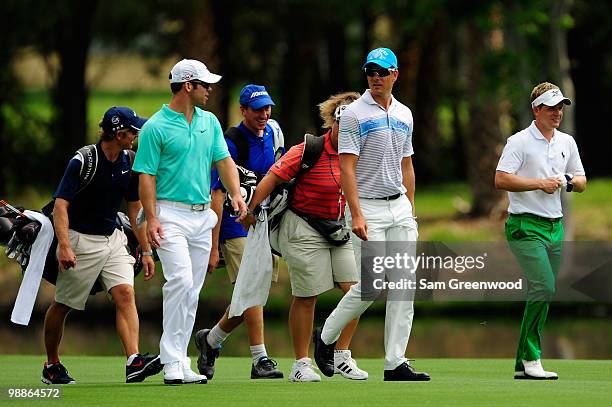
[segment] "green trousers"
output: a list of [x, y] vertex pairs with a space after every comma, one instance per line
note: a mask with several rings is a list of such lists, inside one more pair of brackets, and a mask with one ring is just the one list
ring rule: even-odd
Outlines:
[[510, 215], [505, 226], [505, 234], [511, 250], [517, 259], [528, 282], [528, 294], [521, 326], [515, 365], [515, 371], [524, 371], [522, 360], [535, 360], [541, 358], [541, 351], [542, 331], [547, 317], [549, 306], [555, 291], [556, 276], [559, 270], [561, 262], [563, 242], [563, 225], [560, 219], [552, 221], [528, 214]]

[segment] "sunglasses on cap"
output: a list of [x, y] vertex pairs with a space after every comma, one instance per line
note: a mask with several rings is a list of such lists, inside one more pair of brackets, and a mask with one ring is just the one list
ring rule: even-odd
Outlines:
[[341, 116], [348, 105], [346, 104], [342, 105], [340, 105], [335, 109], [334, 113], [334, 117], [336, 122], [339, 122]]
[[396, 71], [396, 69], [389, 68], [375, 67], [365, 67], [364, 70], [367, 76], [370, 77], [374, 77], [377, 75], [380, 77], [386, 77], [390, 75], [393, 71]]
[[211, 84], [200, 81], [199, 81], [193, 80], [195, 81], [190, 81], [194, 86], [194, 88], [197, 88], [198, 84], [207, 90], [209, 90], [211, 86]]

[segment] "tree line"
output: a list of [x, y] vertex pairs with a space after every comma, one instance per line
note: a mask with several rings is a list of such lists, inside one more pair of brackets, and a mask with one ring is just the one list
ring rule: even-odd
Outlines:
[[[366, 0], [268, 0], [235, 1], [157, 0], [57, 1], [5, 0], [0, 6], [5, 22], [0, 58], [0, 197], [24, 183], [55, 185], [70, 154], [86, 142], [86, 113], [90, 86], [85, 79], [85, 68], [93, 49], [121, 52], [161, 59], [173, 55], [199, 59], [224, 77], [206, 107], [217, 115], [225, 128], [234, 89], [248, 82], [266, 84], [277, 103], [274, 115], [282, 123], [288, 146], [301, 141], [304, 131], [315, 131], [321, 126], [315, 106], [330, 94], [348, 90], [363, 91], [367, 84], [360, 68], [369, 49], [379, 46], [391, 47], [399, 57], [400, 77], [393, 94], [414, 111], [414, 161], [418, 184], [467, 179], [473, 196], [472, 216], [482, 216], [500, 211], [501, 194], [493, 188], [494, 169], [506, 138], [532, 121], [528, 95], [534, 85], [545, 80], [557, 83], [576, 104], [566, 111], [563, 130], [576, 135], [589, 176], [611, 174], [602, 157], [612, 141], [592, 136], [602, 131], [596, 118], [608, 115], [610, 103], [604, 95], [612, 88], [609, 33], [612, 26], [612, 7], [608, 1], [564, 0], [516, 0], [496, 1], [474, 0]], [[51, 119], [35, 118], [23, 105], [25, 83], [19, 83], [13, 65], [22, 48], [31, 46], [45, 58], [57, 58], [59, 63], [50, 67]], [[50, 142], [37, 142], [43, 133]]]

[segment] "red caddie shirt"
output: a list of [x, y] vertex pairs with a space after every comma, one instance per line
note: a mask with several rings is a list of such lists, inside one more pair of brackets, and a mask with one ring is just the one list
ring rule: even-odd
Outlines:
[[[292, 201], [289, 207], [299, 213], [322, 219], [337, 219], [344, 216], [345, 199], [341, 192], [340, 181], [340, 169], [338, 152], [331, 146], [331, 130], [323, 136], [325, 139], [324, 148], [318, 162], [307, 172], [298, 177]], [[278, 161], [270, 168], [271, 172], [288, 182], [296, 176], [299, 170], [304, 147], [304, 142], [293, 147]]]

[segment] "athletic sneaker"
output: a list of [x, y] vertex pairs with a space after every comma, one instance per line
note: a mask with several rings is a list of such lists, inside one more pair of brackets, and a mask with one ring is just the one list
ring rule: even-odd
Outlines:
[[334, 376], [334, 354], [335, 342], [331, 344], [325, 344], [321, 337], [322, 328], [318, 326], [315, 330], [313, 334], [314, 350], [314, 358], [317, 365], [320, 370], [325, 376], [330, 377]]
[[199, 373], [205, 375], [209, 380], [212, 379], [215, 371], [215, 361], [218, 356], [219, 358], [219, 352], [220, 348], [215, 349], [210, 346], [207, 340], [208, 333], [210, 332], [210, 329], [203, 329], [196, 332], [194, 339], [196, 347], [199, 352], [197, 363]]
[[274, 379], [283, 378], [283, 374], [280, 370], [276, 369], [277, 364], [274, 360], [269, 358], [266, 356], [262, 356], [257, 363], [252, 365], [251, 374], [251, 379]]
[[142, 382], [146, 377], [157, 374], [163, 369], [163, 365], [161, 363], [159, 355], [150, 355], [147, 353], [143, 355], [139, 354], [132, 360], [131, 364], [126, 366], [126, 383]]
[[304, 358], [293, 362], [292, 369], [290, 374], [289, 381], [294, 382], [321, 382], [321, 377], [313, 369], [312, 364], [312, 360], [309, 358]]
[[76, 382], [73, 378], [69, 376], [67, 371], [65, 367], [59, 362], [53, 364], [49, 364], [45, 363], [42, 373], [41, 381], [46, 384], [75, 384]]
[[336, 352], [334, 354], [334, 358], [335, 374], [340, 374], [344, 377], [348, 379], [357, 380], [365, 380], [369, 377], [367, 372], [360, 369], [357, 365], [355, 360], [351, 356], [351, 350], [346, 350], [348, 351]]

